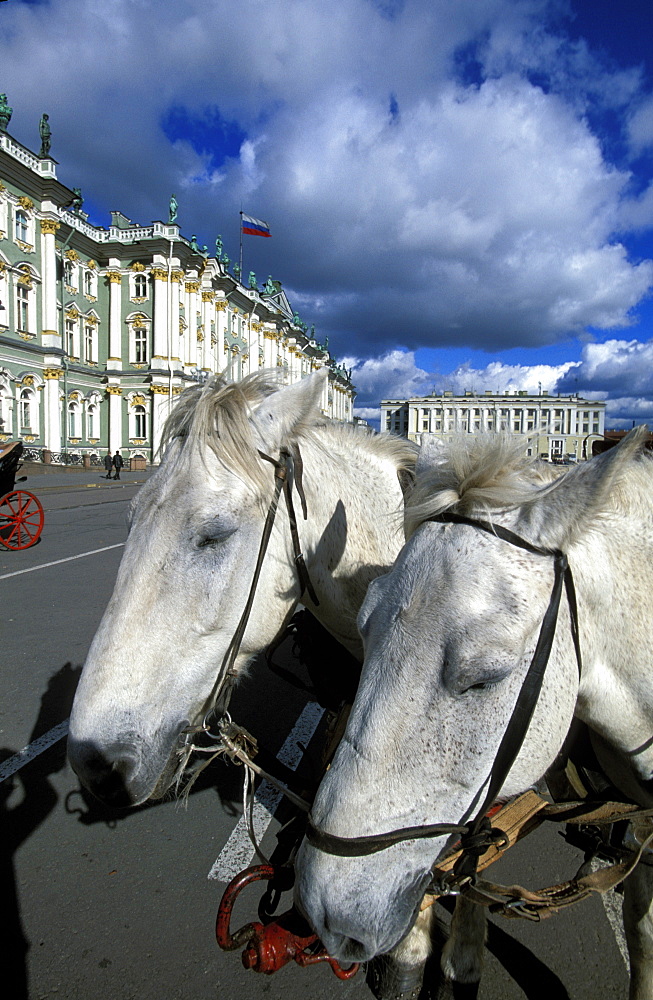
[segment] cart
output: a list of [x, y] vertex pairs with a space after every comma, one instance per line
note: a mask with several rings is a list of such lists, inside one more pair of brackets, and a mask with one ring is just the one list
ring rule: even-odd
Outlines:
[[24, 447], [20, 440], [0, 445], [0, 544], [11, 550], [25, 549], [33, 545], [39, 540], [44, 525], [44, 512], [40, 501], [30, 492], [15, 488], [16, 481], [23, 482], [27, 477], [20, 477], [17, 481], [17, 473], [21, 467], [20, 460]]

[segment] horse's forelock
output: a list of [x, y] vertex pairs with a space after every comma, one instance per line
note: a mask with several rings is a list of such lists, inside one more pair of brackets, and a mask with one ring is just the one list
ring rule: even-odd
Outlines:
[[446, 445], [440, 461], [418, 471], [415, 486], [406, 504], [404, 524], [407, 538], [430, 517], [448, 510], [468, 516], [481, 510], [503, 509], [516, 506], [533, 499], [535, 490], [554, 477], [540, 471], [538, 462], [525, 455], [524, 441], [504, 435], [459, 435]]
[[215, 376], [201, 386], [194, 386], [184, 391], [165, 423], [162, 438], [162, 450], [175, 439], [181, 439], [185, 447], [186, 442], [212, 451], [223, 465], [248, 484], [263, 491], [269, 490], [269, 469], [267, 476], [258, 454], [250, 418], [253, 411], [264, 399], [280, 387], [269, 375], [254, 373], [237, 383], [228, 382], [223, 376]]

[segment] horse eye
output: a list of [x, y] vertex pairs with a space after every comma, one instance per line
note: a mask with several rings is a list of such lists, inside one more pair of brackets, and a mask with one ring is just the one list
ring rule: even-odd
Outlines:
[[197, 548], [217, 547], [227, 540], [236, 530], [236, 528], [224, 529], [221, 533], [217, 534], [207, 535], [199, 539], [196, 544]]

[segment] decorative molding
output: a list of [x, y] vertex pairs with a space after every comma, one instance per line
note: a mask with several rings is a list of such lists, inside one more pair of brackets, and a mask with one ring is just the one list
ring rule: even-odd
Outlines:
[[36, 339], [36, 334], [26, 331], [19, 331], [19, 335], [22, 340], [28, 341]]
[[95, 315], [91, 315], [84, 318], [84, 323], [95, 326], [99, 324], [99, 320]]
[[106, 393], [109, 395], [121, 396], [123, 391], [122, 387], [113, 385], [108, 385], [106, 388]]
[[185, 292], [192, 293], [197, 293], [200, 288], [200, 281], [189, 281], [185, 282]]
[[131, 264], [130, 269], [133, 272], [143, 272], [146, 270], [145, 265], [140, 262], [135, 262]]
[[251, 323], [251, 328], [254, 332], [259, 333], [263, 328], [263, 324], [264, 323], [255, 321]]
[[153, 384], [150, 387], [150, 392], [153, 394], [168, 395], [169, 393], [168, 388], [165, 386]]
[[75, 305], [73, 305], [65, 311], [65, 317], [72, 320], [76, 320], [79, 318], [80, 314]]
[[32, 374], [26, 374], [23, 378], [21, 384], [25, 386], [33, 387], [35, 382], [35, 376]]
[[145, 405], [147, 399], [141, 394], [137, 394], [132, 397], [130, 402], [130, 406]]
[[176, 283], [181, 283], [184, 279], [184, 272], [180, 270], [171, 270], [171, 280]]
[[96, 261], [92, 259], [91, 259], [87, 261], [86, 265], [88, 269], [92, 270], [96, 270], [98, 266]]
[[159, 280], [167, 283], [168, 278], [168, 274], [166, 270], [160, 267], [152, 267], [150, 271], [151, 277], [155, 280]]
[[55, 235], [60, 227], [60, 223], [58, 221], [50, 219], [41, 219], [40, 222], [41, 233], [44, 235]]
[[77, 402], [81, 400], [82, 397], [80, 392], [76, 390], [69, 392], [69, 400]]
[[18, 197], [18, 204], [24, 209], [28, 211], [33, 211], [34, 207], [34, 203], [29, 197], [25, 196]]
[[110, 283], [120, 284], [122, 280], [122, 273], [115, 271], [107, 271], [106, 276]]
[[70, 261], [76, 262], [80, 259], [78, 254], [75, 249], [71, 248], [71, 249], [66, 250], [64, 256]]
[[202, 290], [202, 302], [210, 302], [214, 301], [215, 297], [215, 292], [210, 290]]
[[4, 261], [0, 260], [0, 275], [1, 275], [5, 273], [7, 269], [7, 265]]
[[43, 375], [46, 380], [57, 380], [63, 377], [64, 374], [63, 369], [57, 368], [44, 368]]
[[216, 300], [215, 305], [216, 310], [220, 312], [225, 311], [227, 308], [228, 303], [226, 299], [219, 299], [221, 300]]
[[204, 334], [202, 330], [198, 328], [197, 333], [197, 342], [199, 343], [203, 343], [204, 339]]
[[59, 331], [55, 330], [51, 330], [43, 329], [42, 332], [42, 336], [49, 336], [60, 337], [61, 335]]
[[34, 253], [34, 246], [26, 243], [16, 238], [14, 241], [21, 250], [26, 253]]

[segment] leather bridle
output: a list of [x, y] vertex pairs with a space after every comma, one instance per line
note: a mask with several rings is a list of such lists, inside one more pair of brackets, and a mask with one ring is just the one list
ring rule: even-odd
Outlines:
[[571, 632], [580, 675], [582, 668], [575, 587], [566, 554], [560, 550], [537, 546], [501, 525], [453, 513], [442, 513], [426, 519], [431, 522], [468, 526], [485, 532], [533, 554], [550, 557], [554, 559], [554, 582], [548, 606], [544, 615], [535, 650], [489, 774], [477, 797], [487, 788], [483, 801], [472, 821], [453, 824], [437, 824], [403, 828], [386, 833], [352, 838], [336, 837], [317, 828], [309, 815], [306, 837], [313, 846], [326, 853], [346, 857], [366, 856], [386, 849], [402, 841], [456, 834], [461, 834], [462, 853], [451, 874], [442, 876], [429, 891], [444, 893], [460, 890], [462, 886], [473, 883], [479, 858], [492, 844], [498, 844], [505, 840], [504, 832], [492, 828], [486, 814], [498, 795], [522, 747], [541, 689], [554, 638], [563, 585], [565, 590], [570, 613]]
[[[301, 587], [301, 597], [306, 591], [314, 605], [319, 606], [319, 601], [312, 585], [301, 549], [296, 517], [292, 495], [293, 484], [296, 488], [301, 502], [303, 518], [307, 520], [307, 509], [302, 477], [303, 466], [299, 449], [296, 444], [292, 449], [282, 447], [278, 460], [258, 450], [259, 457], [274, 466], [274, 493], [269, 505], [264, 525], [256, 564], [246, 603], [235, 631], [225, 653], [213, 687], [203, 710], [204, 719], [210, 712], [222, 716], [227, 710], [236, 676], [234, 665], [239, 652], [254, 602], [257, 587], [275, 519], [282, 490], [284, 495], [290, 527], [294, 556], [294, 561]], [[205, 723], [201, 728], [207, 728]]]

